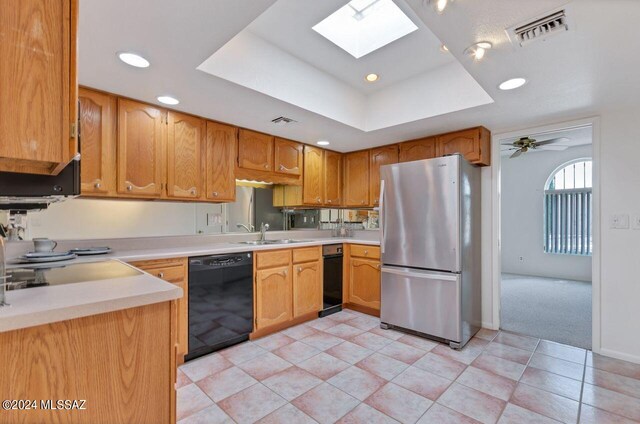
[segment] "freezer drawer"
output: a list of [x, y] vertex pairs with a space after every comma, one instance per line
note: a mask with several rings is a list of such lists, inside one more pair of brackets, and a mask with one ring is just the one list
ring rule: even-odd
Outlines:
[[457, 343], [462, 342], [461, 307], [461, 276], [456, 274], [406, 268], [383, 266], [381, 270], [381, 323], [419, 332]]

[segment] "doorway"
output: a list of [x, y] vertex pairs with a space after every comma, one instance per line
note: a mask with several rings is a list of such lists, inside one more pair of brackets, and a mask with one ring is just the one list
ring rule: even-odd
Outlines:
[[592, 349], [593, 303], [594, 206], [593, 129], [592, 124], [547, 130], [515, 132], [497, 139], [500, 151], [499, 208], [499, 226], [500, 253], [498, 274], [500, 329], [583, 348]]

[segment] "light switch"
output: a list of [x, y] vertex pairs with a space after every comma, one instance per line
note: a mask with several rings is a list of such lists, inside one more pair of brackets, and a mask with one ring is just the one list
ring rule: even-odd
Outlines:
[[629, 215], [627, 214], [616, 214], [611, 216], [610, 227], [610, 228], [615, 229], [629, 229]]
[[640, 214], [637, 214], [633, 216], [632, 221], [631, 228], [635, 230], [640, 230]]

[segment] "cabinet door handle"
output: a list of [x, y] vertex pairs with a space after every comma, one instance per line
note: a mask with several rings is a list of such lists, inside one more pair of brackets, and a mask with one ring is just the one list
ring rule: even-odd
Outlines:
[[196, 195], [197, 193], [196, 189], [193, 189], [189, 192], [193, 195]]
[[298, 267], [298, 273], [300, 273], [304, 270], [303, 269], [302, 267]]
[[214, 192], [212, 193], [213, 197], [218, 197], [218, 192]]
[[327, 200], [327, 203], [330, 204], [332, 203], [332, 200], [328, 199], [330, 200]]
[[159, 272], [158, 275], [159, 278], [164, 278], [164, 272]]
[[364, 253], [364, 255], [368, 255], [369, 251], [368, 253], [368, 250], [365, 250]]
[[101, 187], [101, 183], [97, 182], [94, 184], [94, 186], [96, 189], [100, 189]]
[[127, 191], [131, 191], [133, 190], [133, 186], [131, 185], [127, 185], [126, 189]]
[[317, 197], [316, 200], [318, 203], [321, 203], [321, 198], [319, 197]]
[[282, 275], [286, 277], [287, 276], [287, 272], [285, 269], [282, 273]]
[[279, 171], [283, 171], [287, 168], [283, 165], [280, 165], [279, 169], [281, 170]]
[[364, 199], [363, 201], [362, 199], [361, 204], [364, 205], [365, 203]]
[[265, 169], [268, 169], [269, 167], [268, 163], [267, 165], [266, 163], [264, 166]]
[[379, 271], [381, 267], [381, 266], [379, 263], [376, 267]]

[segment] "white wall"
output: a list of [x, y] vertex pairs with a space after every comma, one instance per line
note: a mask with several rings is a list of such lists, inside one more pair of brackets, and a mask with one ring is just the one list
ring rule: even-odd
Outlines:
[[[206, 213], [219, 213], [220, 205], [194, 203], [138, 201], [79, 199], [73, 199], [57, 204], [51, 204], [47, 210], [28, 213], [27, 238], [44, 237], [61, 240], [66, 239], [110, 238], [185, 235], [193, 235], [206, 224]], [[217, 231], [204, 231], [210, 233]]]
[[592, 157], [592, 150], [590, 145], [568, 148], [564, 151], [542, 151], [528, 153], [513, 159], [502, 156], [501, 201], [501, 212], [502, 268], [503, 272], [518, 274], [586, 281], [591, 281], [591, 257], [585, 256], [546, 254], [543, 249], [543, 214], [544, 186], [549, 176], [556, 168], [573, 159], [588, 157]]
[[610, 228], [609, 223], [612, 214], [621, 214], [640, 215], [640, 169], [639, 165], [640, 151], [640, 137], [638, 122], [640, 115], [640, 107], [631, 110], [607, 111], [601, 115], [601, 159], [600, 163], [601, 187], [601, 273], [601, 287], [600, 291], [601, 307], [601, 353], [640, 363], [640, 293], [640, 230], [619, 230]]

